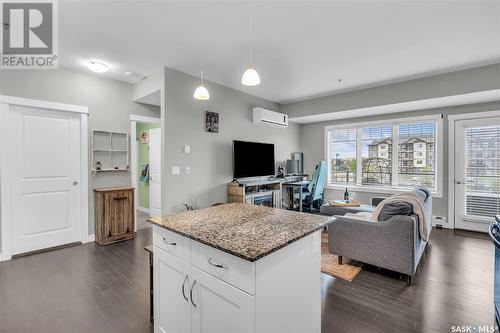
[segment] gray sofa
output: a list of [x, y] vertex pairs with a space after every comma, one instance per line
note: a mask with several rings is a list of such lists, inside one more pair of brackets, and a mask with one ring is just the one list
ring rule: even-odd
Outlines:
[[[411, 279], [415, 273], [426, 246], [427, 242], [421, 239], [419, 231], [418, 215], [412, 214], [408, 216], [402, 215], [395, 215], [382, 222], [374, 222], [352, 219], [340, 216], [328, 227], [329, 247], [330, 252], [338, 255], [340, 265], [343, 256], [373, 265], [405, 274], [407, 285], [411, 285]], [[432, 198], [429, 191], [424, 203], [429, 225], [427, 229], [432, 230]], [[327, 214], [326, 206], [321, 212]], [[377, 198], [374, 203], [378, 204], [381, 200]]]

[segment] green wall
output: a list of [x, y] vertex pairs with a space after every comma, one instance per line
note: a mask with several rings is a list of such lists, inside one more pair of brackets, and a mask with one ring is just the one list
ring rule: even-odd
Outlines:
[[137, 123], [136, 128], [136, 141], [138, 145], [138, 175], [137, 173], [138, 181], [138, 197], [139, 207], [145, 208], [149, 209], [149, 184], [140, 181], [140, 175], [144, 165], [149, 163], [149, 152], [148, 145], [140, 143], [139, 137], [142, 131], [161, 127], [157, 124]]

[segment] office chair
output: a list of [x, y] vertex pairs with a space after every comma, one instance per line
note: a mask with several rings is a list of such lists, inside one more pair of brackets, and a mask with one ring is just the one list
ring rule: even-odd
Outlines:
[[326, 185], [327, 179], [327, 166], [325, 161], [320, 161], [315, 168], [311, 181], [307, 188], [301, 193], [303, 200], [303, 208], [308, 207], [312, 213], [313, 208], [319, 209], [323, 202], [324, 194], [324, 190]]

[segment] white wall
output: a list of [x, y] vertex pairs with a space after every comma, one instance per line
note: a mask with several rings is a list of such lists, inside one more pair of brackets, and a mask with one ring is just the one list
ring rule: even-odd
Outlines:
[[282, 109], [290, 118], [348, 110], [415, 101], [426, 99], [442, 97], [500, 89], [500, 64], [494, 64], [450, 73], [433, 76], [396, 83], [365, 89], [348, 92], [282, 105]]
[[[201, 208], [220, 202], [227, 202], [227, 183], [232, 180], [232, 139], [265, 142], [275, 144], [276, 162], [285, 161], [293, 151], [300, 151], [300, 125], [292, 124], [286, 129], [257, 126], [252, 124], [252, 106], [259, 106], [274, 110], [279, 110], [279, 105], [221, 85], [206, 81], [206, 85], [210, 93], [210, 101], [198, 101], [193, 98], [193, 93], [199, 82], [198, 78], [171, 69], [165, 68], [164, 108], [162, 118], [165, 137], [163, 150], [165, 159], [163, 193], [164, 213], [171, 213], [183, 210], [182, 203], [186, 202], [187, 194], [191, 193], [198, 197]], [[220, 113], [220, 133], [205, 133], [205, 110]], [[171, 170], [172, 166], [180, 166], [182, 175], [172, 177]], [[183, 145], [191, 145], [191, 154], [183, 154]], [[186, 175], [184, 168], [190, 165], [193, 173]]]
[[[132, 85], [119, 81], [103, 78], [83, 72], [66, 69], [56, 70], [0, 70], [0, 94], [64, 103], [86, 106], [89, 108], [89, 141], [92, 130], [109, 130], [130, 133], [130, 114], [135, 114], [158, 117], [160, 111], [158, 107], [139, 104], [132, 101]], [[116, 186], [130, 186], [130, 177], [129, 173], [102, 173], [95, 176], [89, 175], [89, 235], [94, 233], [93, 188]], [[89, 164], [91, 159], [89, 150]]]
[[161, 89], [163, 82], [163, 76], [164, 74], [163, 67], [156, 72], [151, 74], [147, 77], [133, 85], [133, 91], [132, 100], [136, 101], [140, 100], [152, 94]]

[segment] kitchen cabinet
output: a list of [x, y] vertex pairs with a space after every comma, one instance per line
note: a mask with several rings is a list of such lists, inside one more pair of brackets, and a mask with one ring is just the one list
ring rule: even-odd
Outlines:
[[255, 261], [250, 261], [243, 259], [161, 227], [153, 225], [154, 281], [154, 303], [155, 314], [154, 329], [155, 333], [185, 332], [189, 333], [216, 332], [221, 333], [290, 331], [313, 332], [320, 332], [321, 321], [320, 276], [320, 231], [315, 232], [265, 257]]
[[155, 332], [191, 332], [191, 303], [189, 299], [189, 293], [190, 283], [189, 278], [191, 266], [187, 263], [157, 247], [154, 250], [154, 289], [154, 300], [154, 320]]
[[156, 246], [154, 252], [154, 272], [155, 298], [155, 316], [155, 332], [240, 332], [254, 332], [255, 302], [254, 296], [248, 294], [197, 268]]
[[192, 333], [213, 332], [255, 332], [255, 297], [250, 295], [193, 266], [191, 272], [192, 284], [192, 290], [191, 295], [193, 303], [191, 323], [192, 323]]

